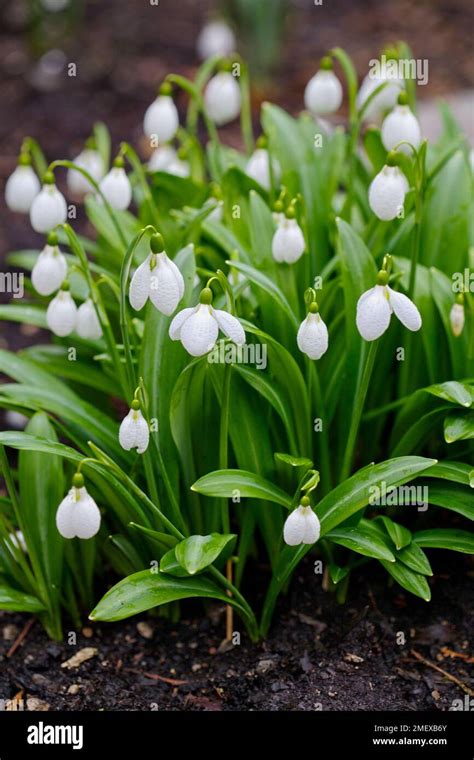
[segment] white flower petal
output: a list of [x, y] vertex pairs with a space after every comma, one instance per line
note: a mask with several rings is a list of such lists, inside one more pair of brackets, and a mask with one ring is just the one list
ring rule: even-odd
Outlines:
[[199, 57], [203, 60], [214, 56], [226, 57], [236, 50], [236, 41], [232, 30], [224, 21], [216, 20], [208, 23], [204, 26], [199, 34], [197, 41], [197, 49]]
[[102, 335], [102, 330], [94, 305], [90, 299], [88, 299], [78, 308], [76, 322], [76, 331], [81, 338], [89, 340], [98, 340]]
[[389, 221], [395, 218], [403, 206], [405, 194], [406, 178], [403, 182], [403, 176], [398, 167], [393, 167], [386, 166], [376, 175], [371, 184], [369, 190], [369, 205], [378, 218], [385, 221]]
[[[408, 106], [397, 105], [393, 110], [384, 120], [381, 130], [381, 136], [383, 144], [387, 151], [394, 149], [400, 141], [406, 141], [412, 144], [416, 148], [421, 144], [421, 130], [417, 119]], [[411, 155], [411, 148], [407, 145], [401, 145], [398, 149], [407, 155]]]
[[148, 162], [148, 169], [153, 172], [158, 171], [168, 171], [169, 165], [176, 161], [178, 158], [176, 150], [171, 145], [162, 145], [155, 149]]
[[223, 310], [213, 309], [212, 313], [223, 333], [237, 345], [243, 345], [245, 342], [245, 332], [239, 320], [234, 316]]
[[177, 131], [179, 124], [179, 117], [177, 109], [172, 97], [165, 95], [160, 95], [155, 100], [148, 108], [144, 117], [144, 132], [147, 137], [152, 138], [157, 138], [160, 142], [164, 143], [173, 139]]
[[123, 211], [127, 209], [131, 202], [132, 198], [132, 191], [130, 182], [123, 168], [119, 167], [113, 167], [104, 178], [100, 181], [100, 189], [109, 203], [114, 209]]
[[337, 111], [341, 104], [343, 95], [341, 83], [332, 70], [320, 70], [307, 83], [304, 95], [304, 99], [306, 108], [316, 115], [323, 114], [329, 114]]
[[169, 331], [169, 335], [172, 340], [179, 340], [181, 336], [181, 330], [183, 326], [186, 321], [192, 314], [196, 312], [199, 306], [195, 307], [189, 307], [184, 309], [177, 314], [172, 321], [170, 325]]
[[295, 263], [302, 255], [305, 249], [305, 242], [302, 230], [295, 219], [288, 219], [279, 226], [275, 232], [272, 241], [272, 256], [278, 263], [283, 261], [289, 264]]
[[36, 232], [43, 233], [49, 233], [54, 227], [67, 221], [67, 205], [64, 197], [54, 184], [45, 184], [41, 190], [36, 196], [31, 204], [30, 213], [30, 221], [33, 228]]
[[206, 109], [210, 118], [219, 126], [223, 125], [233, 120], [239, 115], [241, 106], [241, 94], [239, 85], [235, 77], [229, 72], [219, 72], [208, 81], [204, 93], [204, 100]]
[[[104, 165], [101, 156], [97, 150], [86, 148], [74, 159], [73, 163], [88, 172], [96, 182], [100, 182], [104, 174]], [[71, 192], [76, 195], [82, 195], [87, 193], [93, 191], [93, 187], [87, 179], [78, 171], [74, 169], [69, 169], [67, 176], [68, 187]]]
[[387, 286], [387, 290], [389, 294], [390, 304], [395, 314], [403, 325], [411, 331], [418, 331], [421, 327], [422, 323], [422, 319], [419, 311], [415, 304], [405, 295], [399, 292], [393, 290]]
[[363, 294], [359, 299], [357, 306], [356, 324], [360, 334], [365, 340], [370, 341], [378, 339], [386, 330], [390, 323], [391, 311], [385, 287], [378, 285]]
[[73, 512], [75, 508], [75, 489], [71, 488], [67, 495], [61, 502], [56, 513], [56, 525], [59, 533], [65, 538], [70, 539], [75, 537], [75, 530], [73, 520]]
[[14, 171], [7, 180], [5, 188], [5, 200], [6, 204], [11, 211], [22, 213], [29, 213], [32, 202], [41, 189], [40, 183], [34, 171], [31, 166], [25, 166], [19, 165]]
[[67, 263], [65, 258], [57, 246], [46, 245], [39, 255], [36, 261], [31, 274], [31, 280], [34, 288], [40, 295], [47, 296], [58, 290], [66, 277], [67, 271]]
[[181, 274], [178, 268], [169, 259], [165, 253], [156, 254], [156, 266], [151, 273], [150, 286], [150, 299], [154, 305], [159, 311], [167, 316], [171, 315], [175, 310], [184, 293], [184, 282]]
[[319, 540], [320, 534], [320, 522], [317, 516], [311, 508], [311, 507], [302, 508], [306, 510], [305, 515], [305, 529], [303, 539], [303, 544], [312, 544]]
[[150, 264], [152, 254], [149, 254], [145, 260], [136, 270], [132, 278], [129, 289], [129, 300], [131, 305], [134, 310], [139, 311], [143, 308], [150, 294], [151, 276]]
[[318, 313], [315, 314], [309, 313], [304, 321], [300, 325], [297, 335], [297, 340], [298, 348], [311, 359], [319, 360], [323, 354], [327, 351], [328, 345], [328, 331], [326, 325]]
[[127, 452], [133, 448], [137, 448], [138, 453], [142, 454], [146, 451], [149, 441], [149, 428], [140, 410], [135, 411], [131, 409], [120, 425], [119, 434], [119, 443]]
[[296, 546], [303, 543], [308, 544], [314, 543], [318, 540], [320, 532], [320, 522], [310, 506], [307, 507], [300, 505], [287, 517], [284, 526], [284, 540], [287, 545]]
[[96, 535], [99, 530], [101, 522], [101, 517], [99, 509], [96, 503], [88, 493], [84, 487], [78, 490], [80, 495], [79, 501], [76, 501], [72, 515], [72, 519], [75, 535], [81, 539], [88, 539]]
[[49, 329], [55, 334], [60, 337], [64, 337], [70, 334], [75, 329], [77, 316], [77, 308], [69, 292], [61, 290], [49, 304], [46, 314], [46, 319]]
[[180, 338], [185, 349], [193, 356], [202, 356], [212, 349], [216, 342], [218, 335], [218, 323], [211, 311], [212, 307], [205, 304], [200, 304], [196, 312], [187, 319], [181, 327]]
[[452, 332], [456, 338], [462, 334], [465, 322], [465, 313], [463, 304], [454, 303], [451, 309], [450, 314], [450, 320]]
[[[268, 191], [271, 185], [270, 176], [270, 165], [269, 154], [267, 150], [263, 148], [257, 148], [250, 158], [246, 166], [246, 174]], [[279, 163], [274, 158], [272, 161], [272, 169], [276, 185], [279, 183], [281, 172]]]
[[384, 76], [382, 71], [378, 76], [375, 76], [373, 71], [367, 74], [363, 81], [357, 96], [356, 103], [359, 110], [371, 94], [384, 82], [388, 83], [374, 98], [370, 103], [364, 114], [364, 120], [370, 120], [375, 118], [380, 114], [396, 105], [398, 96], [404, 85], [404, 80], [396, 76]]

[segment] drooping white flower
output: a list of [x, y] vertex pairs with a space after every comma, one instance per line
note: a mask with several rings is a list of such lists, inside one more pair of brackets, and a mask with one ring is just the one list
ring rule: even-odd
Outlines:
[[141, 310], [149, 298], [156, 308], [162, 313], [168, 316], [174, 312], [183, 296], [185, 287], [181, 272], [174, 262], [169, 259], [164, 249], [163, 237], [159, 233], [152, 235], [150, 242], [151, 251], [145, 260], [136, 270], [131, 280], [129, 292], [129, 299], [132, 306], [137, 311]]
[[217, 340], [219, 329], [237, 345], [243, 345], [245, 341], [245, 332], [238, 319], [227, 312], [222, 310], [214, 309], [211, 304], [212, 298], [212, 291], [206, 287], [201, 293], [200, 302], [197, 306], [184, 309], [175, 316], [169, 328], [169, 335], [172, 340], [180, 340], [189, 354], [196, 357], [201, 356], [212, 350]]
[[309, 504], [309, 498], [303, 497], [301, 501], [304, 502], [291, 512], [285, 521], [283, 534], [285, 543], [290, 546], [296, 546], [302, 544], [313, 544], [319, 539], [320, 533], [320, 521]]
[[464, 328], [465, 320], [465, 315], [464, 306], [462, 302], [456, 301], [451, 308], [449, 317], [450, 321], [451, 327], [452, 332], [455, 337], [459, 337], [462, 333]]
[[[410, 143], [417, 149], [421, 142], [421, 132], [419, 123], [416, 117], [412, 112], [407, 104], [407, 100], [406, 93], [402, 92], [399, 96], [398, 100], [398, 104], [386, 117], [383, 122], [381, 130], [381, 137], [384, 147], [389, 151], [395, 148], [400, 142], [404, 141]], [[409, 145], [403, 144], [396, 148], [408, 155], [412, 155]]]
[[306, 317], [300, 325], [297, 335], [297, 344], [299, 349], [311, 359], [315, 360], [319, 360], [327, 350], [328, 346], [328, 331], [325, 323], [320, 316], [318, 308], [316, 303], [311, 303], [309, 309], [309, 311]]
[[[92, 179], [99, 183], [104, 175], [104, 165], [100, 154], [95, 148], [87, 147], [74, 159], [73, 163], [86, 171], [91, 175]], [[74, 195], [83, 195], [94, 190], [89, 181], [78, 171], [70, 168], [67, 175], [68, 188]]]
[[377, 340], [389, 327], [392, 311], [404, 326], [412, 331], [418, 331], [422, 324], [422, 318], [415, 304], [405, 295], [392, 289], [387, 285], [388, 277], [387, 272], [379, 272], [376, 285], [360, 296], [357, 305], [356, 323], [360, 334], [367, 341]]
[[59, 337], [64, 337], [73, 332], [76, 326], [77, 314], [77, 307], [69, 292], [67, 283], [63, 281], [62, 288], [55, 297], [49, 304], [46, 314], [47, 325], [52, 332]]
[[167, 172], [170, 164], [177, 160], [178, 156], [177, 151], [170, 145], [164, 144], [166, 145], [161, 145], [154, 150], [148, 162], [148, 169], [153, 172], [160, 171]]
[[120, 426], [119, 433], [119, 441], [122, 448], [128, 451], [135, 447], [138, 453], [142, 454], [147, 450], [149, 442], [149, 427], [140, 410], [140, 403], [135, 399], [129, 412], [123, 420]]
[[73, 485], [69, 492], [59, 505], [56, 515], [56, 525], [59, 532], [64, 538], [71, 539], [76, 537], [82, 539], [88, 539], [96, 535], [99, 530], [101, 522], [101, 517], [99, 509], [96, 503], [89, 494], [87, 490], [84, 486], [84, 481], [83, 477], [80, 473], [76, 473], [73, 478]]
[[230, 122], [237, 118], [240, 112], [241, 106], [241, 93], [239, 85], [235, 77], [229, 72], [225, 71], [221, 71], [211, 78], [207, 84], [204, 93], [204, 103], [209, 116], [216, 125], [221, 126]]
[[44, 183], [42, 188], [32, 201], [30, 212], [30, 221], [32, 226], [35, 231], [43, 234], [49, 232], [58, 225], [66, 222], [67, 216], [67, 206], [66, 201], [63, 195], [57, 188], [55, 183], [53, 173], [47, 172], [44, 178]]
[[216, 20], [208, 23], [202, 28], [198, 36], [197, 43], [197, 51], [200, 58], [204, 60], [213, 56], [228, 57], [236, 48], [236, 42], [234, 34], [231, 28], [223, 20]]
[[342, 102], [343, 93], [341, 83], [334, 73], [331, 59], [326, 57], [321, 60], [321, 68], [309, 81], [306, 86], [304, 96], [305, 107], [315, 115], [324, 115], [332, 113], [338, 110]]
[[[246, 166], [246, 174], [262, 186], [265, 190], [269, 190], [271, 186], [270, 167], [270, 158], [268, 150], [262, 147], [257, 147], [249, 159]], [[277, 160], [273, 157], [271, 165], [272, 171], [274, 178], [275, 184], [279, 183], [281, 173], [280, 166]]]
[[34, 288], [40, 295], [49, 296], [60, 288], [67, 275], [67, 262], [65, 257], [59, 249], [57, 237], [55, 233], [50, 233], [47, 243], [37, 258], [31, 274], [31, 280]]
[[31, 160], [28, 154], [21, 154], [18, 165], [8, 179], [5, 186], [5, 201], [8, 208], [12, 211], [20, 213], [29, 213], [33, 201], [40, 191], [40, 182], [31, 165]]
[[370, 120], [376, 118], [381, 114], [392, 108], [396, 105], [398, 96], [401, 90], [404, 86], [404, 80], [398, 76], [396, 71], [393, 72], [381, 66], [379, 71], [370, 71], [364, 79], [357, 95], [356, 104], [358, 109], [360, 110], [372, 93], [383, 83], [387, 83], [385, 87], [371, 100], [364, 114], [364, 120]]
[[113, 168], [102, 179], [99, 185], [100, 189], [108, 202], [114, 209], [121, 211], [126, 210], [130, 204], [132, 199], [132, 190], [130, 182], [125, 172], [123, 159], [117, 158], [114, 162]]
[[399, 215], [403, 207], [406, 193], [408, 189], [408, 182], [398, 166], [386, 164], [373, 180], [369, 188], [368, 198], [370, 207], [379, 219], [386, 221], [390, 221]]
[[296, 219], [286, 217], [278, 226], [274, 234], [272, 241], [272, 254], [274, 259], [279, 263], [284, 262], [288, 264], [292, 264], [299, 260], [305, 249], [305, 242], [303, 232]]
[[154, 139], [161, 143], [165, 143], [173, 139], [179, 127], [179, 115], [175, 104], [170, 94], [171, 88], [166, 83], [162, 87], [159, 95], [148, 108], [145, 114], [143, 127], [145, 135], [151, 140]]
[[190, 176], [191, 170], [189, 162], [180, 158], [179, 155], [174, 160], [170, 162], [166, 170], [170, 174], [179, 177], [185, 178]]
[[102, 334], [102, 330], [95, 307], [91, 299], [88, 299], [80, 305], [77, 311], [76, 324], [76, 331], [81, 338], [89, 340], [97, 340], [101, 338]]

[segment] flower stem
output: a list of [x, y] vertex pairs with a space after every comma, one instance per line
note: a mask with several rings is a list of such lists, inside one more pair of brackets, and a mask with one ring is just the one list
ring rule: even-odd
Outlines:
[[342, 464], [340, 478], [341, 482], [346, 479], [350, 475], [354, 453], [355, 444], [370, 381], [375, 361], [378, 345], [377, 341], [371, 341], [369, 346], [362, 369], [360, 369], [355, 398], [347, 439], [345, 451]]

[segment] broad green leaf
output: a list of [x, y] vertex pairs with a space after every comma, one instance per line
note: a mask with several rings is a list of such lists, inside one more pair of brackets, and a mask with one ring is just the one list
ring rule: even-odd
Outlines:
[[419, 531], [413, 535], [413, 540], [418, 546], [426, 548], [434, 548], [447, 549], [469, 554], [474, 554], [474, 533], [456, 529], [433, 528]]
[[10, 587], [0, 578], [0, 609], [12, 612], [22, 612], [39, 613], [45, 611], [45, 606], [40, 600], [33, 596], [17, 590]]
[[474, 488], [474, 480], [470, 474], [474, 472], [470, 466], [464, 463], [449, 460], [445, 460], [438, 463], [424, 473], [424, 477], [432, 477], [459, 483]]
[[347, 576], [350, 571], [350, 567], [348, 566], [341, 567], [333, 563], [329, 563], [329, 571], [332, 582], [337, 585], [341, 581]]
[[381, 559], [391, 562], [395, 562], [395, 558], [386, 541], [361, 527], [357, 527], [337, 528], [325, 534], [325, 538], [365, 556]]
[[433, 574], [428, 558], [418, 544], [413, 541], [396, 553], [397, 561], [401, 562], [411, 569], [418, 573], [425, 575], [432, 576]]
[[213, 563], [219, 556], [228, 544], [237, 537], [233, 534], [222, 534], [215, 533], [205, 536], [195, 535], [189, 537], [177, 544], [174, 550], [178, 563], [185, 569], [190, 576], [200, 572]]
[[444, 420], [444, 435], [445, 439], [448, 444], [461, 440], [474, 439], [474, 412], [470, 412], [465, 414], [451, 414]]
[[425, 576], [412, 570], [401, 562], [391, 563], [381, 560], [381, 563], [386, 570], [395, 580], [401, 586], [411, 593], [423, 599], [428, 602], [431, 598], [431, 592]]
[[297, 457], [287, 454], [278, 452], [274, 454], [275, 459], [296, 468], [301, 467], [311, 468], [313, 466], [313, 462], [310, 459], [302, 457]]
[[465, 407], [469, 407], [472, 405], [474, 397], [474, 388], [466, 383], [463, 383], [455, 381], [449, 381], [444, 383], [430, 386], [427, 387], [423, 390], [445, 400], [458, 404]]
[[281, 505], [289, 509], [293, 506], [291, 497], [274, 484], [257, 474], [243, 470], [227, 469], [212, 472], [198, 479], [192, 486], [192, 491], [219, 498], [231, 498], [237, 494], [241, 497], [267, 500]]
[[272, 298], [275, 303], [288, 318], [293, 327], [297, 330], [299, 326], [299, 322], [290, 305], [286, 297], [274, 282], [262, 272], [253, 267], [238, 261], [232, 260], [225, 263], [242, 273], [248, 278], [250, 282], [267, 293]]
[[375, 519], [382, 523], [386, 531], [392, 540], [397, 550], [401, 549], [410, 543], [412, 539], [412, 535], [410, 531], [402, 525], [385, 516], [379, 516]]

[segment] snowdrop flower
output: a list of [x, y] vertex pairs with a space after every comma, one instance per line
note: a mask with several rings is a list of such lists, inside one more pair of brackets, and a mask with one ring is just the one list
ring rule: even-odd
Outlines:
[[[266, 138], [259, 138], [256, 149], [251, 156], [247, 163], [245, 171], [247, 175], [262, 186], [265, 190], [269, 191], [271, 186], [270, 165], [270, 156], [267, 147]], [[280, 166], [277, 160], [272, 157], [271, 167], [275, 183], [278, 185], [281, 173]]]
[[69, 292], [69, 284], [64, 281], [60, 290], [54, 299], [49, 303], [46, 315], [47, 325], [52, 332], [59, 337], [64, 337], [73, 332], [76, 326], [77, 314], [77, 307]]
[[368, 198], [370, 207], [379, 219], [386, 221], [390, 221], [399, 215], [404, 203], [405, 195], [408, 189], [408, 183], [404, 175], [396, 164], [396, 154], [392, 152], [387, 155], [387, 163], [373, 180], [369, 188]]
[[241, 94], [239, 85], [234, 76], [229, 71], [221, 71], [211, 78], [207, 84], [204, 93], [204, 103], [209, 116], [216, 125], [221, 126], [230, 122], [237, 118], [240, 112], [241, 106]]
[[112, 208], [121, 211], [126, 210], [130, 204], [132, 199], [132, 191], [130, 182], [124, 170], [124, 159], [118, 156], [114, 161], [113, 167], [102, 179], [99, 186], [101, 191]]
[[342, 102], [343, 93], [341, 83], [334, 73], [332, 61], [330, 57], [324, 57], [321, 61], [321, 68], [309, 81], [306, 86], [304, 96], [305, 107], [315, 115], [323, 115], [332, 113], [338, 110]]
[[140, 403], [138, 399], [134, 399], [129, 412], [123, 420], [120, 426], [119, 433], [119, 441], [121, 446], [124, 450], [129, 451], [133, 448], [136, 448], [138, 453], [142, 454], [147, 450], [149, 442], [149, 427], [140, 410]]
[[96, 311], [95, 307], [91, 299], [87, 299], [77, 310], [76, 325], [76, 331], [81, 338], [89, 340], [97, 340], [101, 338], [102, 334], [102, 330]]
[[464, 293], [459, 293], [451, 309], [449, 317], [452, 331], [454, 337], [459, 337], [463, 331], [465, 322], [464, 299]]
[[5, 191], [5, 201], [8, 208], [12, 211], [22, 213], [28, 213], [34, 199], [40, 191], [40, 183], [31, 165], [31, 158], [27, 153], [21, 153], [19, 160], [18, 165], [6, 182]]
[[202, 356], [213, 349], [218, 337], [219, 329], [237, 345], [243, 345], [245, 341], [245, 333], [239, 321], [226, 311], [214, 309], [212, 305], [212, 292], [209, 288], [205, 288], [201, 291], [200, 302], [197, 306], [184, 309], [175, 316], [169, 328], [169, 335], [172, 340], [179, 340], [191, 356]]
[[54, 227], [67, 221], [67, 206], [66, 201], [63, 195], [57, 188], [55, 182], [53, 173], [48, 171], [45, 175], [43, 181], [43, 187], [35, 197], [31, 205], [30, 212], [30, 221], [33, 228], [36, 232], [43, 233], [49, 233]]
[[[389, 151], [395, 148], [400, 142], [404, 141], [410, 143], [416, 148], [420, 145], [421, 139], [421, 132], [419, 122], [407, 104], [407, 96], [405, 92], [401, 92], [398, 98], [398, 105], [386, 117], [383, 122], [381, 130], [381, 137], [384, 147]], [[408, 155], [412, 154], [409, 145], [402, 144], [398, 149]]]
[[137, 311], [141, 310], [149, 298], [155, 307], [162, 313], [168, 316], [174, 312], [183, 296], [185, 287], [182, 275], [175, 263], [169, 259], [164, 249], [164, 242], [161, 234], [157, 233], [150, 238], [150, 253], [145, 260], [136, 270], [131, 280], [129, 292], [129, 299], [132, 307]]
[[280, 263], [284, 262], [288, 264], [292, 264], [299, 260], [305, 249], [305, 242], [302, 230], [294, 216], [294, 208], [290, 205], [286, 212], [285, 218], [278, 226], [274, 234], [272, 241], [272, 253], [274, 260]]
[[405, 295], [392, 289], [388, 286], [389, 274], [386, 270], [380, 270], [377, 276], [377, 284], [362, 295], [358, 300], [357, 307], [356, 323], [359, 332], [366, 341], [372, 341], [377, 339], [388, 329], [393, 311], [402, 324], [411, 331], [417, 331], [421, 328], [422, 322], [421, 316], [415, 304]]
[[59, 505], [56, 515], [56, 525], [59, 533], [65, 538], [70, 539], [75, 537], [83, 539], [88, 539], [96, 535], [100, 528], [101, 518], [99, 508], [84, 486], [84, 479], [81, 473], [78, 472], [73, 476], [72, 487], [69, 492]]
[[177, 151], [170, 145], [164, 145], [160, 146], [154, 150], [148, 162], [148, 169], [153, 172], [160, 171], [167, 172], [170, 164], [177, 160], [178, 156]]
[[164, 82], [160, 89], [160, 94], [148, 108], [145, 114], [144, 119], [143, 127], [145, 135], [151, 140], [156, 139], [161, 143], [165, 143], [173, 139], [179, 127], [179, 115], [175, 104], [171, 96], [172, 88], [169, 82]]
[[178, 152], [178, 156], [172, 161], [169, 164], [166, 171], [170, 174], [179, 177], [185, 178], [190, 176], [191, 171], [189, 163], [181, 158]]
[[31, 280], [34, 288], [40, 295], [47, 296], [58, 290], [65, 279], [67, 274], [67, 264], [66, 259], [58, 247], [58, 239], [56, 233], [51, 232], [48, 237], [46, 245], [40, 253], [37, 258], [31, 274]]
[[204, 60], [213, 56], [228, 57], [236, 48], [236, 42], [234, 34], [231, 28], [223, 20], [217, 20], [206, 23], [199, 34], [197, 41], [197, 51], [200, 58]]
[[310, 505], [310, 501], [307, 496], [302, 497], [300, 505], [293, 511], [290, 514], [285, 521], [283, 534], [285, 543], [290, 546], [296, 546], [302, 544], [313, 544], [319, 539], [320, 533], [320, 522]]
[[359, 90], [356, 101], [357, 108], [360, 110], [370, 95], [383, 83], [388, 83], [371, 101], [364, 114], [364, 120], [370, 120], [376, 118], [381, 114], [386, 111], [393, 108], [396, 104], [399, 93], [404, 86], [404, 80], [400, 78], [396, 72], [387, 71], [381, 63], [379, 72], [370, 71], [364, 79]]
[[[104, 165], [100, 153], [96, 150], [94, 141], [89, 139], [83, 151], [74, 159], [73, 163], [88, 172], [97, 183], [104, 177]], [[74, 169], [68, 169], [67, 180], [69, 191], [76, 195], [83, 195], [94, 190], [89, 181], [78, 171]]]
[[298, 329], [297, 338], [297, 345], [301, 352], [307, 355], [310, 359], [319, 360], [327, 350], [328, 346], [328, 332], [326, 324], [320, 317], [318, 304], [314, 300], [309, 306], [308, 314]]

